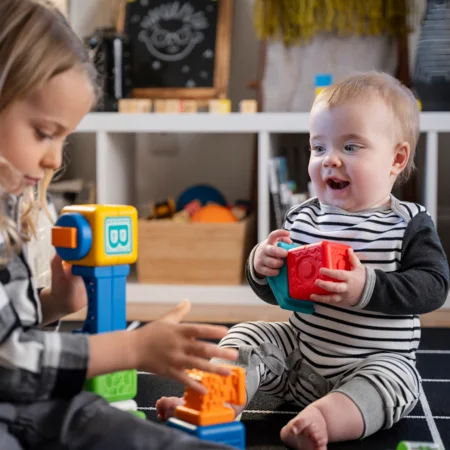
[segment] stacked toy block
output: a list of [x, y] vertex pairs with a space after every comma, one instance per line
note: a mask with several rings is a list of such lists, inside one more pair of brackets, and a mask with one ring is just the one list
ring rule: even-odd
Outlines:
[[[80, 332], [94, 334], [126, 329], [126, 281], [130, 271], [130, 264], [137, 261], [137, 209], [129, 206], [97, 205], [78, 205], [64, 208], [52, 232], [52, 242], [59, 256], [72, 266], [72, 273], [82, 277], [86, 287], [88, 300], [87, 317]], [[100, 395], [117, 407], [128, 410], [145, 419], [145, 414], [137, 411], [137, 405], [134, 399], [137, 392], [137, 374], [135, 370], [129, 370], [98, 376], [87, 381], [85, 388]]]
[[182, 430], [203, 440], [225, 444], [240, 449], [245, 449], [245, 429], [243, 424], [235, 420], [235, 411], [226, 404], [244, 405], [246, 397], [245, 386], [245, 372], [243, 368], [230, 366], [231, 372], [230, 376], [224, 376], [194, 369], [188, 371], [189, 376], [206, 387], [208, 394], [201, 394], [186, 387], [184, 398], [184, 405], [176, 407], [175, 418], [169, 419], [168, 426]]

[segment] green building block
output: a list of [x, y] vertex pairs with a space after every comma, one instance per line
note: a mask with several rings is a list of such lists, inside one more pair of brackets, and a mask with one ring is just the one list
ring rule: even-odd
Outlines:
[[137, 374], [136, 370], [130, 370], [126, 371], [121, 371], [109, 374], [101, 375], [93, 378], [86, 381], [85, 386], [85, 390], [95, 393], [105, 398], [109, 403], [114, 402], [133, 399], [137, 393]]
[[142, 411], [136, 411], [132, 410], [134, 411], [129, 411], [129, 412], [142, 419], [145, 420], [147, 419], [146, 414]]

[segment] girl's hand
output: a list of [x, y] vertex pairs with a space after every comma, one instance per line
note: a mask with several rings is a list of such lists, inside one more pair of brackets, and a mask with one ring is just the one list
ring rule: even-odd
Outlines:
[[202, 394], [207, 393], [205, 388], [186, 374], [185, 369], [195, 368], [205, 371], [226, 375], [230, 373], [229, 369], [210, 363], [209, 359], [215, 357], [233, 361], [237, 359], [238, 354], [236, 350], [229, 348], [220, 348], [215, 344], [203, 342], [196, 339], [220, 339], [227, 334], [228, 328], [221, 326], [194, 324], [183, 324], [179, 323], [186, 315], [190, 309], [190, 303], [186, 301], [181, 303], [174, 309], [160, 319], [131, 332], [134, 336], [133, 343], [137, 363], [136, 367], [141, 370], [172, 378]]
[[257, 275], [262, 278], [269, 276], [276, 276], [279, 274], [279, 270], [283, 265], [288, 253], [285, 249], [278, 247], [277, 244], [280, 241], [290, 244], [292, 243], [289, 231], [279, 229], [270, 233], [267, 239], [261, 242], [256, 249], [254, 259], [254, 269]]
[[87, 294], [84, 282], [81, 277], [72, 275], [71, 270], [71, 266], [66, 263], [57, 255], [55, 255], [51, 263], [52, 278], [50, 290], [46, 293], [51, 297], [51, 302], [61, 315], [64, 316], [75, 312], [87, 306]]
[[348, 252], [352, 266], [352, 271], [340, 270], [333, 270], [324, 268], [320, 269], [320, 274], [334, 279], [338, 281], [326, 281], [318, 279], [315, 284], [331, 293], [327, 295], [311, 295], [311, 300], [323, 303], [332, 304], [337, 304], [340, 306], [354, 306], [360, 301], [366, 282], [366, 271], [364, 266], [355, 254], [353, 250], [349, 248]]

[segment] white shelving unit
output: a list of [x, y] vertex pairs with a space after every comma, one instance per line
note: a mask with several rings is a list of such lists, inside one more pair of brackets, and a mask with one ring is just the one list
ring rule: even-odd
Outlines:
[[[143, 133], [163, 133], [256, 134], [258, 138], [258, 240], [264, 239], [269, 233], [270, 202], [267, 170], [269, 158], [274, 155], [276, 136], [285, 133], [308, 133], [309, 113], [276, 113], [244, 114], [233, 113], [227, 115], [201, 114], [141, 114], [91, 113], [85, 117], [75, 132], [80, 133], [94, 133], [96, 137], [96, 177], [98, 202], [106, 204], [114, 203], [133, 204], [134, 154], [133, 150], [136, 146], [136, 135]], [[164, 286], [129, 283], [128, 300], [135, 302], [178, 302], [181, 298], [188, 297], [194, 301], [228, 304], [233, 300], [240, 304], [253, 305], [258, 301], [248, 287], [242, 286], [233, 287], [215, 286]], [[421, 130], [426, 136], [424, 203], [436, 223], [437, 219], [438, 166], [438, 133], [450, 133], [450, 113], [421, 113]], [[446, 304], [450, 307], [449, 299]]]

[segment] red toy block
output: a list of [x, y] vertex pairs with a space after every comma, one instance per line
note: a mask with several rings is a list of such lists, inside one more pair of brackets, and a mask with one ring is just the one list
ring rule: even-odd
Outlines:
[[348, 255], [348, 251], [351, 247], [345, 245], [324, 241], [317, 243], [294, 248], [288, 251], [287, 261], [288, 279], [289, 294], [291, 298], [301, 300], [310, 300], [311, 294], [328, 294], [329, 292], [315, 285], [315, 280], [319, 278], [328, 281], [337, 281], [331, 278], [323, 276], [318, 272], [322, 268], [326, 268], [340, 270], [351, 270], [351, 263]]

